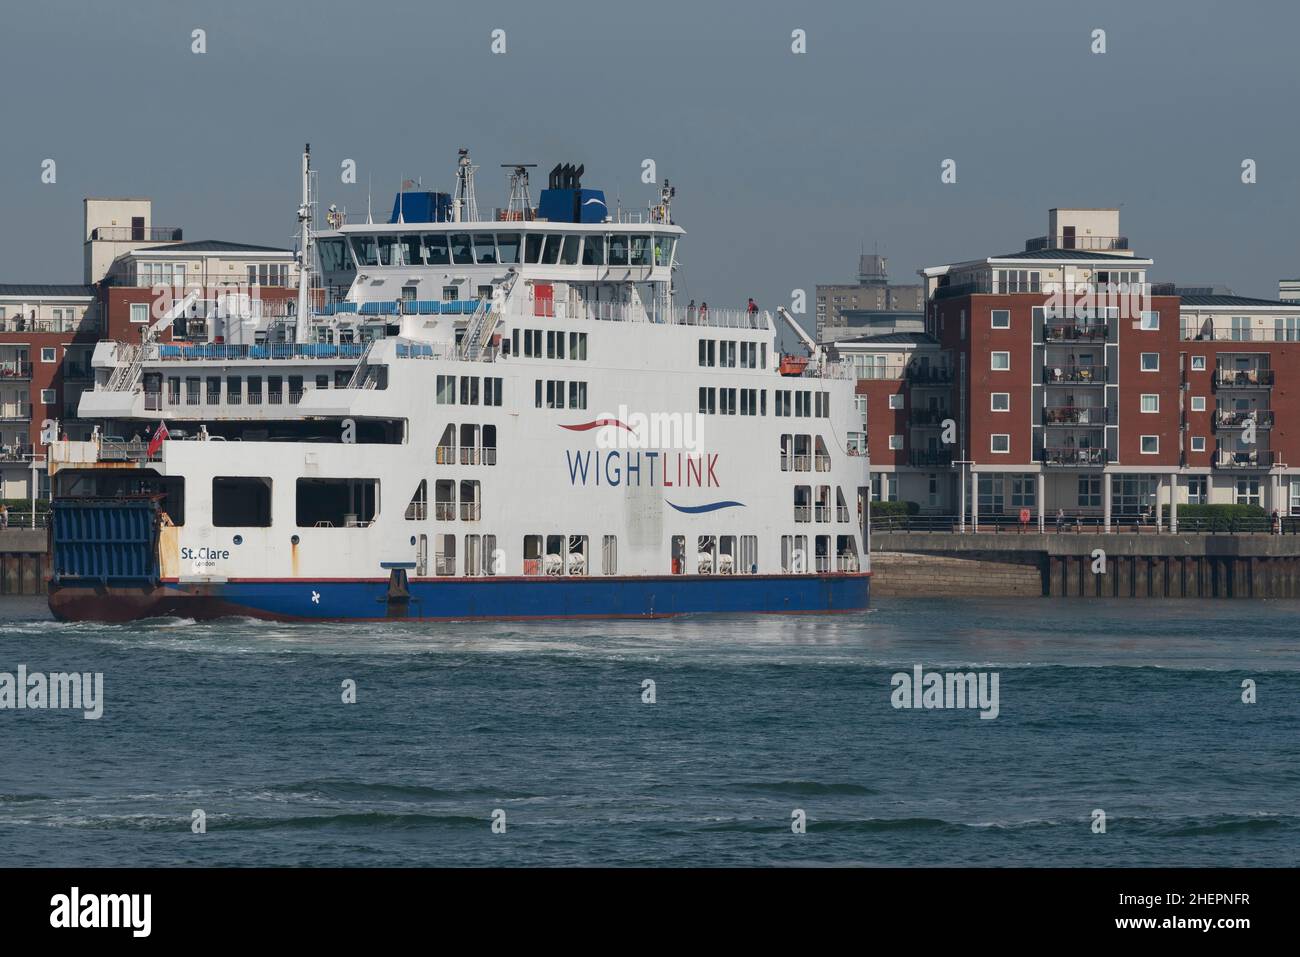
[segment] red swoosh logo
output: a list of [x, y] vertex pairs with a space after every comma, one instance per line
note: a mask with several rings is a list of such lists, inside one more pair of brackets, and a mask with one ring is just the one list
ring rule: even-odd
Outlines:
[[605, 426], [616, 426], [628, 431], [634, 433], [634, 430], [626, 424], [617, 419], [608, 418], [604, 419], [599, 419], [584, 423], [570, 425], [560, 424], [560, 427], [568, 430], [584, 432], [597, 428]]

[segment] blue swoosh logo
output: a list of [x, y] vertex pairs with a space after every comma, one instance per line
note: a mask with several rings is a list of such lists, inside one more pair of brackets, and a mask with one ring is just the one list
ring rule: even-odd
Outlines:
[[744, 507], [743, 503], [727, 500], [695, 506], [683, 506], [670, 502], [666, 503], [679, 512], [690, 514], [695, 514], [711, 512], [721, 509], [733, 507]]

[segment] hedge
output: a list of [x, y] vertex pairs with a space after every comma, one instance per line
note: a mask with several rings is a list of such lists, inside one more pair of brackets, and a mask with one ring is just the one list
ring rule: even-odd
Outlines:
[[872, 517], [915, 515], [919, 513], [920, 507], [918, 503], [909, 501], [873, 501], [870, 505]]
[[[1249, 504], [1180, 504], [1178, 511], [1180, 519], [1185, 518], [1237, 519], [1266, 517], [1270, 514], [1262, 506]], [[1170, 510], [1168, 505], [1164, 505], [1161, 512], [1167, 516]]]

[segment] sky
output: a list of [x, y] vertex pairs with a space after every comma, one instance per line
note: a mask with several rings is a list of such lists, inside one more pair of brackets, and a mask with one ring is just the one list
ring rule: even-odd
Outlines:
[[[1121, 206], [1121, 228], [1139, 254], [1154, 257], [1153, 280], [1229, 287], [1239, 294], [1276, 298], [1278, 279], [1300, 276], [1300, 125], [1294, 120], [1300, 4], [1247, 0], [1093, 0], [1089, 3], [949, 0], [682, 2], [448, 2], [403, 0], [46, 0], [5, 7], [0, 34], [0, 282], [81, 282], [83, 196], [151, 196], [154, 224], [181, 226], [186, 237], [293, 246], [302, 143], [311, 141], [322, 200], [364, 214], [370, 182], [376, 211], [384, 217], [403, 178], [449, 191], [458, 147], [468, 147], [477, 164], [480, 209], [506, 205], [505, 163], [535, 162], [534, 198], [555, 162], [585, 163], [584, 184], [642, 210], [658, 190], [640, 180], [645, 159], [678, 188], [673, 215], [689, 234], [679, 249], [678, 295], [719, 305], [789, 303], [794, 289], [805, 289], [811, 314], [815, 284], [854, 281], [859, 251], [887, 254], [892, 280], [911, 283], [924, 266], [1014, 251], [1045, 231], [1051, 206]], [[343, 161], [356, 162], [357, 184], [340, 182]], [[956, 183], [941, 183], [941, 163], [956, 163]], [[191, 52], [195, 29], [206, 31], [206, 53]], [[41, 183], [44, 160], [55, 159], [55, 183]], [[1257, 182], [1241, 182], [1245, 159], [1255, 160]], [[505, 30], [505, 53], [492, 53], [494, 30]], [[794, 30], [804, 30], [806, 53], [792, 52]], [[1105, 31], [1105, 53], [1091, 52], [1098, 29]]]

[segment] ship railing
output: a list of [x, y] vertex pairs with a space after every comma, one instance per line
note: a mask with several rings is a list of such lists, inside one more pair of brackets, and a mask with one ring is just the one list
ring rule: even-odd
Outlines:
[[826, 573], [830, 571], [830, 564], [831, 560], [829, 556], [823, 555], [817, 555], [815, 558], [815, 569], [817, 573]]
[[831, 510], [830, 506], [824, 505], [817, 505], [815, 511], [815, 521], [821, 523], [830, 521]]
[[460, 451], [460, 464], [465, 465], [473, 465], [478, 464], [478, 449], [471, 447], [462, 447]]
[[497, 461], [497, 449], [494, 447], [485, 447], [482, 451], [482, 461], [484, 465], [491, 466], [495, 466]]
[[853, 573], [859, 571], [859, 561], [857, 556], [852, 554], [842, 554], [837, 556], [837, 571]]
[[824, 471], [831, 471], [830, 456], [825, 454], [818, 454], [814, 456], [815, 467], [815, 471], [823, 472]]
[[811, 463], [811, 456], [804, 454], [797, 454], [793, 456], [794, 471], [809, 471]]
[[461, 503], [460, 510], [460, 516], [462, 521], [477, 521], [480, 517], [480, 504], [475, 502]]
[[435, 452], [435, 460], [437, 464], [455, 464], [456, 456], [456, 449], [454, 445], [437, 445]]
[[804, 505], [796, 505], [794, 508], [794, 520], [797, 522], [809, 522], [811, 519], [812, 506]]
[[452, 521], [455, 517], [455, 504], [446, 502], [435, 502], [435, 520], [440, 521]]
[[837, 506], [837, 522], [842, 523], [847, 523], [850, 519], [848, 508], [843, 506]]

